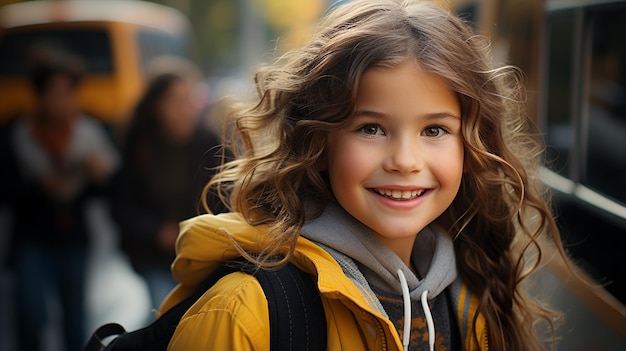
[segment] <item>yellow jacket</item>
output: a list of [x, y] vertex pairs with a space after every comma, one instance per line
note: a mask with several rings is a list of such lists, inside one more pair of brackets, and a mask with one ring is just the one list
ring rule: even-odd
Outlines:
[[[237, 272], [223, 278], [201, 297], [183, 316], [170, 342], [168, 350], [190, 350], [213, 349], [215, 345], [224, 350], [250, 350], [269, 351], [269, 315], [265, 295], [256, 278], [248, 274]], [[392, 322], [371, 307], [362, 293], [344, 273], [338, 263], [324, 250], [306, 238], [300, 237], [297, 242], [293, 263], [301, 269], [317, 277], [317, 285], [322, 297], [327, 323], [328, 350], [402, 350], [402, 343]], [[246, 249], [255, 250], [267, 237], [267, 226], [254, 227], [247, 224], [240, 214], [230, 213], [216, 216], [203, 215], [181, 223], [181, 234], [176, 244], [177, 257], [172, 266], [173, 277], [180, 283], [171, 293], [160, 308], [160, 313], [164, 312], [193, 292], [197, 285], [223, 262], [239, 256], [226, 232]], [[453, 299], [457, 312], [459, 326], [466, 350], [487, 350], [486, 327], [482, 316], [478, 316], [476, 329], [479, 333], [480, 346], [469, 336], [476, 310], [477, 301], [464, 286]]]

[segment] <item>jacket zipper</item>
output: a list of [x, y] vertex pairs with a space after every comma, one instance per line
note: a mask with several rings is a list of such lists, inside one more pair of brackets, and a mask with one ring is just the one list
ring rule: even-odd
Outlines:
[[[382, 343], [380, 351], [384, 351], [388, 350], [387, 344], [387, 340], [381, 323], [378, 319], [378, 318], [368, 312], [362, 310], [357, 304], [352, 301], [349, 302], [355, 307], [357, 312], [361, 314], [367, 319], [368, 319], [375, 324], [377, 328], [378, 334]], [[365, 340], [367, 346], [367, 337]]]
[[489, 342], [488, 337], [487, 326], [485, 325], [483, 329], [483, 344], [481, 349], [485, 351], [488, 351], [489, 349]]

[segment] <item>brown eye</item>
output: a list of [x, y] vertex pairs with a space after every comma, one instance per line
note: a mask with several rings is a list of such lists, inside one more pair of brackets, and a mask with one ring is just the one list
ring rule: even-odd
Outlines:
[[379, 125], [375, 124], [365, 124], [359, 128], [359, 132], [368, 136], [370, 136], [383, 135], [384, 133]]
[[445, 131], [440, 127], [433, 126], [425, 129], [422, 133], [423, 136], [430, 137], [438, 137], [442, 135]]

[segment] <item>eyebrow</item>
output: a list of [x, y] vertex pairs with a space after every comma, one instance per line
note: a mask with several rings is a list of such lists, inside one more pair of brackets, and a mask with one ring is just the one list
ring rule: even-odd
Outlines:
[[[391, 117], [391, 115], [386, 113], [370, 110], [358, 110], [353, 113], [354, 117], [364, 117], [385, 118], [387, 119]], [[459, 119], [460, 121], [461, 117], [455, 114], [448, 112], [437, 112], [433, 113], [429, 113], [424, 116], [427, 120], [450, 119]]]

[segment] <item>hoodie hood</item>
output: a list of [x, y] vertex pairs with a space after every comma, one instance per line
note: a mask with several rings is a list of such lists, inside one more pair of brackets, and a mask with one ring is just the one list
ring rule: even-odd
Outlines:
[[393, 294], [402, 295], [403, 291], [398, 274], [398, 270], [402, 271], [407, 283], [411, 300], [419, 301], [424, 291], [428, 291], [428, 298], [431, 299], [437, 296], [456, 279], [457, 275], [453, 244], [449, 236], [430, 227], [424, 228], [416, 237], [412, 255], [412, 260], [422, 279], [418, 278], [393, 251], [380, 243], [373, 234], [371, 230], [353, 217], [338, 205], [330, 203], [321, 216], [306, 223], [303, 228], [303, 236], [328, 248], [332, 249], [331, 254], [335, 251], [352, 259], [357, 265], [367, 281], [378, 288]]

